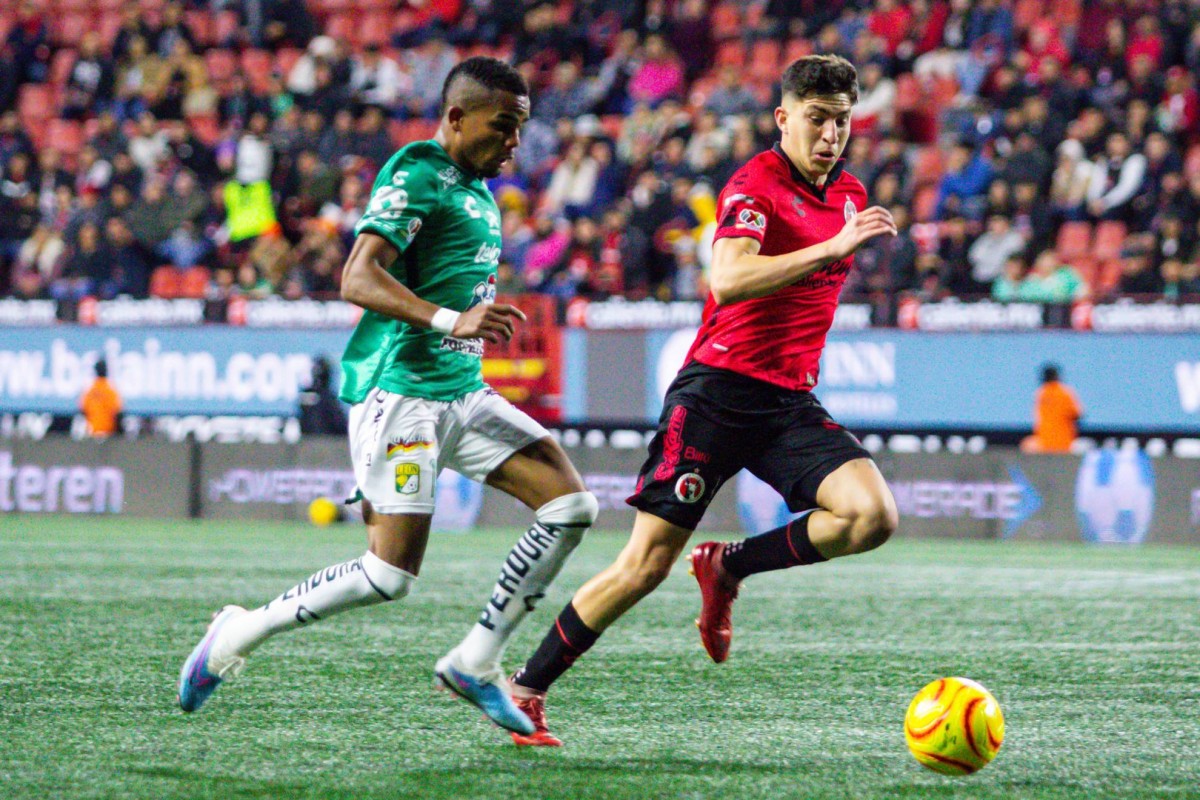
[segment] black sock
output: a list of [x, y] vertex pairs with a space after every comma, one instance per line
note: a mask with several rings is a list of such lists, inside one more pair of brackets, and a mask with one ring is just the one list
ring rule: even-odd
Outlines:
[[601, 634], [585, 626], [572, 604], [568, 603], [553, 624], [537, 650], [522, 669], [514, 675], [513, 682], [527, 688], [542, 692], [547, 691], [553, 682], [572, 666], [576, 659], [592, 647]]
[[728, 574], [735, 578], [740, 579], [752, 574], [827, 561], [812, 544], [808, 532], [808, 521], [811, 515], [806, 515], [784, 526], [727, 546], [724, 551], [722, 565]]

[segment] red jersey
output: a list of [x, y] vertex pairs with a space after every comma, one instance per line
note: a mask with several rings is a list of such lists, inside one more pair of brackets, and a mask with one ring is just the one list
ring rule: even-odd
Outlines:
[[[732, 371], [793, 390], [810, 391], [817, 383], [820, 359], [842, 287], [854, 260], [852, 256], [824, 267], [767, 296], [718, 306], [710, 293], [703, 312], [702, 325], [686, 359]], [[713, 239], [751, 237], [762, 243], [758, 254], [768, 256], [782, 255], [827, 241], [837, 235], [851, 217], [866, 207], [867, 193], [859, 180], [844, 171], [844, 161], [839, 161], [820, 188], [806, 180], [777, 145], [753, 158], [734, 174], [718, 199], [718, 228]]]

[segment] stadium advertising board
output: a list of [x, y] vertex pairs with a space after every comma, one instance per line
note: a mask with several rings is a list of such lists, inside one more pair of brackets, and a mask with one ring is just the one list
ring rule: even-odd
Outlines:
[[[120, 439], [79, 442], [64, 437], [37, 442], [19, 439], [6, 442], [0, 448], [0, 513], [122, 514], [143, 517], [188, 517], [191, 480], [189, 447], [156, 441], [131, 441]], [[19, 525], [19, 517], [6, 517], [6, 524]]]

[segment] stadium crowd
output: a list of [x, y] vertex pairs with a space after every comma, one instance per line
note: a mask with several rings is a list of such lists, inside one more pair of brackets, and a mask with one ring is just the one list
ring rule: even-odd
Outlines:
[[981, 297], [1051, 303], [1129, 295], [1176, 298], [1200, 292], [1200, 99], [1193, 79], [1200, 67], [1200, 7], [1183, 0], [872, 0], [751, 0], [747, 2], [574, 0], [519, 2], [487, 0], [22, 0], [0, 14], [0, 296], [73, 300], [83, 296], [334, 297], [350, 240], [379, 166], [403, 143], [433, 135], [443, 78], [462, 55], [484, 53], [512, 59], [534, 88], [533, 111], [515, 161], [491, 185], [503, 212], [502, 293], [538, 291], [556, 296], [702, 298], [717, 193], [736, 168], [778, 138], [772, 114], [779, 72], [792, 59], [811, 52], [843, 54], [859, 67], [861, 90], [847, 160], [875, 201], [892, 209], [901, 233], [863, 248], [845, 292], [848, 297]]

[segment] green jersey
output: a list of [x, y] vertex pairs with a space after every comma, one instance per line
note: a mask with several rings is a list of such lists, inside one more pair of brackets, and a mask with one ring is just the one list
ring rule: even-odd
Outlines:
[[[411, 143], [397, 152], [379, 172], [368, 206], [354, 233], [371, 233], [387, 239], [401, 254], [389, 270], [393, 276], [425, 301], [460, 312], [482, 303], [493, 303], [501, 241], [500, 213], [491, 193], [481, 179], [469, 175], [454, 163], [441, 145], [432, 140]], [[341, 398], [348, 403], [360, 403], [374, 387], [409, 396], [447, 402], [484, 387], [481, 372], [483, 339], [462, 340], [365, 310], [343, 354]]]

